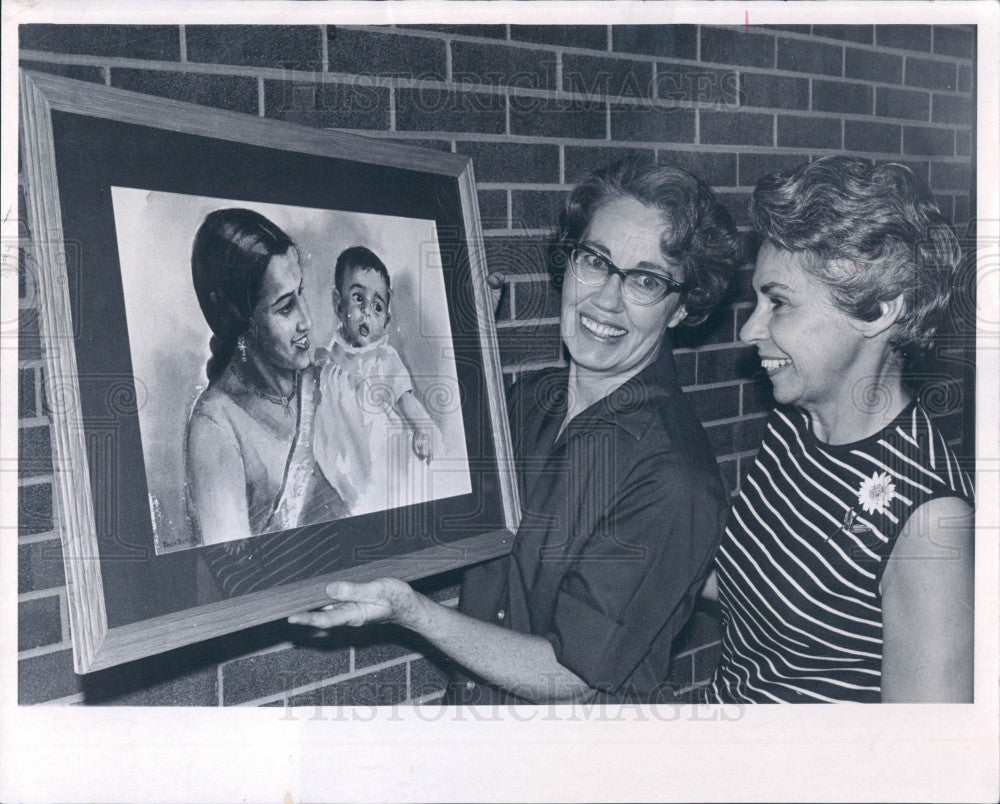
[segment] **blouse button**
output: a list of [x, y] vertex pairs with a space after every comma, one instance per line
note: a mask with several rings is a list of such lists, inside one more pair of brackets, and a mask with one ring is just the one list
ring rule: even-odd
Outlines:
[[505, 610], [502, 609], [498, 610], [497, 615], [496, 615], [498, 620], [502, 620], [505, 618], [506, 614]]

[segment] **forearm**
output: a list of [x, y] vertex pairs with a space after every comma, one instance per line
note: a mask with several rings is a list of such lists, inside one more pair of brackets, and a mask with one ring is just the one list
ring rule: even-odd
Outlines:
[[412, 613], [399, 623], [418, 633], [473, 674], [526, 700], [537, 703], [544, 702], [582, 700], [589, 698], [593, 691], [585, 682], [558, 662], [551, 643], [543, 637], [514, 631], [481, 621], [439, 604], [414, 592], [415, 603]]

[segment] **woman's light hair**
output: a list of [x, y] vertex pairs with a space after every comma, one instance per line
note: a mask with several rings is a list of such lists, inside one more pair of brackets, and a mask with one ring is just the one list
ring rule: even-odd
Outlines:
[[889, 343], [911, 363], [929, 348], [948, 304], [951, 275], [962, 255], [956, 238], [940, 212], [928, 187], [908, 167], [894, 163], [875, 166], [862, 158], [831, 155], [789, 170], [772, 173], [758, 181], [750, 205], [751, 225], [762, 238], [787, 251], [807, 253], [806, 269], [829, 286], [834, 302], [848, 315], [867, 322], [880, 316], [880, 304], [902, 295], [904, 306]]
[[565, 267], [564, 243], [581, 239], [598, 209], [617, 198], [633, 198], [660, 211], [664, 221], [660, 246], [665, 258], [683, 268], [683, 279], [690, 285], [682, 300], [688, 314], [680, 324], [691, 326], [702, 322], [725, 295], [743, 256], [742, 242], [730, 215], [717, 200], [709, 187], [695, 176], [677, 167], [647, 163], [635, 158], [629, 158], [586, 177], [574, 188], [561, 215], [551, 266], [557, 276]]

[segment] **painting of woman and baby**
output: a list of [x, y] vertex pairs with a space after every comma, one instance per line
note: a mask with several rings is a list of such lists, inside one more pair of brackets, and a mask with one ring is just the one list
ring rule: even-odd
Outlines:
[[134, 373], [146, 391], [139, 415], [157, 552], [221, 544], [204, 555], [225, 594], [244, 593], [267, 585], [332, 570], [343, 558], [321, 528], [292, 544], [278, 534], [296, 527], [335, 521], [469, 493], [471, 486], [443, 275], [432, 221], [259, 204], [114, 188], [113, 195]]

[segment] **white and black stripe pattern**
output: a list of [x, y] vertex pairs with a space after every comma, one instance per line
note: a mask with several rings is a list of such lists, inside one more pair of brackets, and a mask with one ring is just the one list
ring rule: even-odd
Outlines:
[[[972, 481], [922, 407], [913, 402], [882, 432], [856, 443], [836, 446], [822, 444], [812, 435], [806, 415], [790, 407], [776, 408], [769, 420], [763, 444], [733, 506], [718, 557], [719, 597], [725, 623], [722, 657], [707, 698], [720, 702], [879, 702], [881, 689], [882, 621], [879, 583], [895, 541], [913, 511], [932, 498], [956, 496], [972, 503]], [[892, 483], [892, 493], [884, 506], [866, 512], [863, 488]]]

